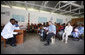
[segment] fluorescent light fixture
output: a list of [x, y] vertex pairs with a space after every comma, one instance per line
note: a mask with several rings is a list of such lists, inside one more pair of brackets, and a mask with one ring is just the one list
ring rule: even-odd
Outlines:
[[46, 11], [41, 10], [39, 11], [42, 13], [51, 13]]
[[39, 10], [31, 8], [28, 8], [28, 10], [33, 11], [39, 11]]
[[77, 7], [82, 7], [79, 5], [74, 3], [70, 3], [73, 5]]
[[21, 7], [12, 6], [12, 8], [18, 9], [22, 9], [25, 10], [25, 8]]
[[2, 5], [0, 6], [10, 8], [8, 5]]
[[77, 1], [60, 1], [64, 3], [69, 3], [67, 2], [72, 3], [76, 2]]
[[52, 12], [51, 12], [51, 14], [57, 14]]
[[60, 1], [65, 3], [69, 1]]
[[46, 11], [34, 9], [32, 8], [28, 8], [28, 10], [33, 11], [40, 11], [42, 13], [51, 13]]

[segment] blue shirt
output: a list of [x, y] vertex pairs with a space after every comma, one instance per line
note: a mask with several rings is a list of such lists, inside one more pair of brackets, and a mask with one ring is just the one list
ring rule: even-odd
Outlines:
[[19, 27], [19, 25], [17, 24], [15, 24], [15, 27]]
[[38, 30], [41, 32], [39, 34], [42, 38], [43, 36], [43, 34], [44, 30], [42, 29]]
[[79, 37], [79, 32], [77, 32], [77, 34], [74, 32], [72, 32], [72, 36], [75, 37]]
[[56, 26], [54, 25], [50, 25], [48, 28], [48, 32], [54, 32], [52, 33], [56, 34]]
[[78, 28], [81, 35], [82, 34], [84, 33], [84, 27], [80, 27]]

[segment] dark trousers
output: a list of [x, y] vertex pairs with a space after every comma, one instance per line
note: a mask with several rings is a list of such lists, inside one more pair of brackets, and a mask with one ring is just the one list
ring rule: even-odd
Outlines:
[[45, 31], [43, 33], [43, 40], [46, 40], [47, 35]]
[[48, 33], [47, 37], [46, 38], [48, 44], [50, 44], [51, 40], [51, 36], [52, 37], [56, 34], [52, 33]]
[[16, 44], [16, 35], [13, 35], [13, 37], [8, 39], [7, 39], [6, 43], [11, 44], [9, 45]]

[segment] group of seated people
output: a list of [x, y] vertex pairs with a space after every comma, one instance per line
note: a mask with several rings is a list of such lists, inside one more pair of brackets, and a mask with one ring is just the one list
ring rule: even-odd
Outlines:
[[[81, 39], [83, 35], [84, 37], [84, 25], [80, 24], [79, 26], [74, 26], [76, 25], [72, 26], [71, 27], [70, 22], [68, 22], [67, 25], [64, 23], [60, 25], [59, 23], [51, 24], [53, 25], [57, 28], [54, 28], [56, 31], [57, 32], [54, 31], [55, 32], [55, 36], [60, 38], [60, 40], [61, 38], [63, 42], [65, 38], [65, 43], [67, 43], [68, 37], [69, 36], [73, 37], [74, 39], [72, 40], [80, 40], [80, 37]], [[42, 26], [44, 25], [40, 26], [40, 28], [38, 28], [38, 31], [40, 32], [38, 32], [41, 37], [41, 40], [44, 40], [42, 41], [47, 40], [48, 42], [48, 37], [49, 38], [51, 38], [46, 36], [48, 36], [47, 32], [48, 34], [49, 26], [51, 25], [46, 26]], [[53, 30], [53, 27], [51, 29]], [[49, 40], [52, 41], [50, 39]], [[50, 35], [51, 37], [51, 34]]]
[[32, 33], [36, 31], [34, 30], [37, 29], [37, 25], [32, 23], [31, 25], [29, 24], [27, 25], [29, 25], [27, 30], [29, 30], [27, 31]]
[[84, 37], [82, 37], [84, 34], [84, 28], [83, 24], [79, 24], [81, 25], [74, 26], [73, 32], [71, 33], [71, 37], [72, 35], [75, 39], [73, 40], [79, 40], [79, 39]]
[[[74, 38], [73, 40], [80, 40], [80, 37], [81, 39], [83, 34], [84, 36], [84, 27], [81, 23], [80, 25], [75, 26], [77, 25], [73, 25], [73, 29], [70, 35], [70, 36]], [[62, 36], [63, 32], [63, 30], [62, 30], [58, 32], [58, 35]]]
[[[66, 40], [65, 41], [65, 43], [67, 43], [69, 34], [70, 36], [74, 37], [75, 40], [77, 38], [79, 41], [79, 38], [83, 38], [80, 36], [84, 36], [84, 25], [79, 24], [81, 25], [77, 26], [74, 26], [76, 25], [72, 26], [71, 26], [69, 21], [67, 24], [67, 26], [64, 22], [63, 24], [57, 23], [55, 23], [55, 24], [51, 21], [41, 24], [42, 23], [37, 24], [33, 24], [27, 26], [29, 26], [28, 29], [29, 33], [30, 31], [30, 29], [33, 33], [36, 28], [38, 32], [38, 33], [40, 36], [40, 40], [43, 41], [48, 41], [43, 45], [47, 46], [50, 45], [51, 41], [51, 38], [54, 36], [61, 37], [62, 41]], [[6, 38], [8, 43], [9, 41], [11, 46], [16, 46], [16, 35], [21, 33], [14, 32], [14, 30], [18, 29], [19, 30], [21, 26], [18, 25], [18, 21], [17, 21], [14, 19], [10, 19], [10, 23], [9, 21], [4, 27], [1, 32], [1, 35], [5, 40]]]
[[42, 26], [47, 26], [47, 24], [48, 22], [42, 24], [41, 23], [37, 24], [32, 24], [34, 23], [29, 24], [28, 22], [28, 27], [27, 28], [28, 32], [32, 32], [30, 33], [36, 32], [36, 30]]

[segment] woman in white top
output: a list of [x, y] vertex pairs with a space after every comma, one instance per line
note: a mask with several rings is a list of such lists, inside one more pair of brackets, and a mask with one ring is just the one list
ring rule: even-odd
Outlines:
[[70, 34], [71, 36], [71, 33], [73, 29], [73, 28], [70, 24], [69, 22], [68, 25], [65, 27], [64, 32], [62, 36], [62, 40], [63, 42], [65, 38], [65, 43], [67, 43], [68, 37]]

